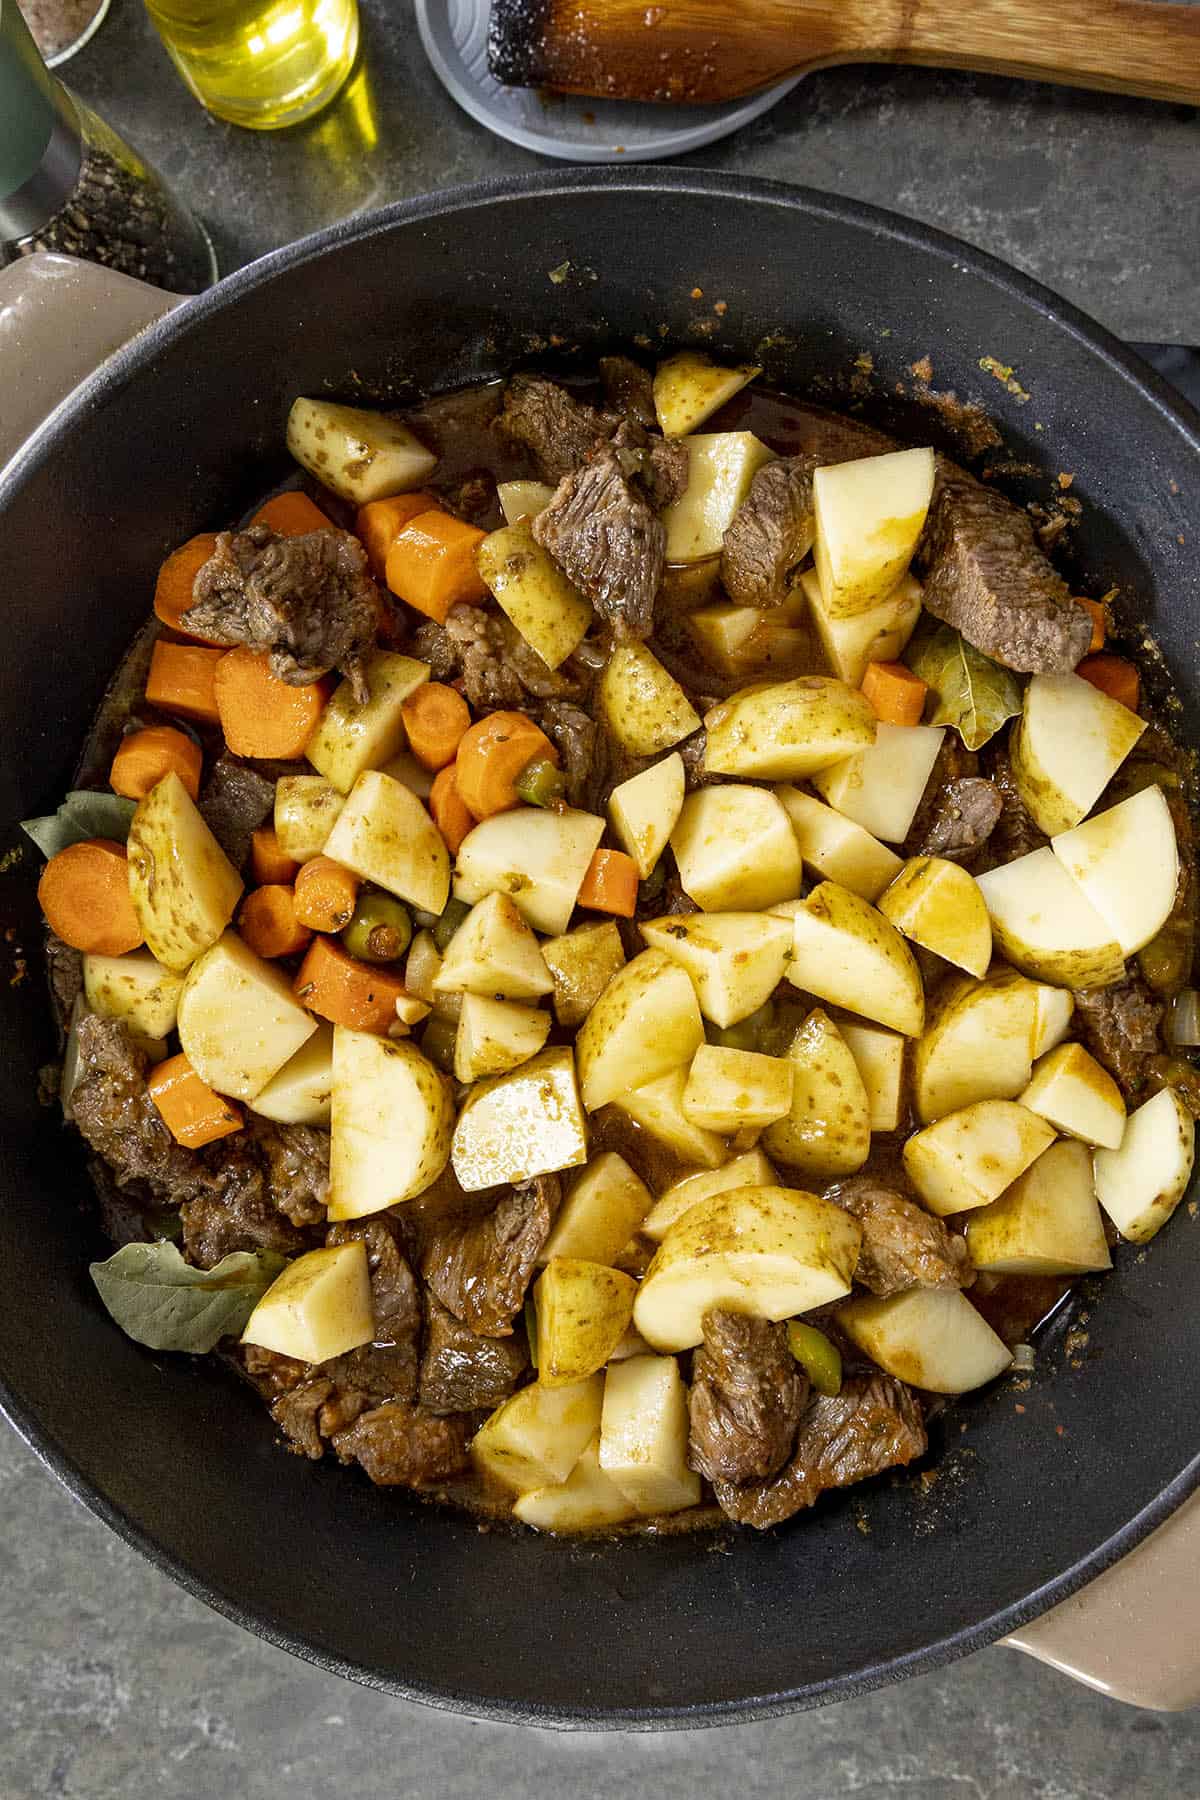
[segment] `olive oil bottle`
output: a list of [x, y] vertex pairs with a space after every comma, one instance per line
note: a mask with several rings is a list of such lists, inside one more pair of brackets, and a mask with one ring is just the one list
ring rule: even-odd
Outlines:
[[359, 34], [357, 0], [146, 0], [147, 10], [189, 88], [207, 109], [227, 121], [255, 129], [274, 129], [296, 123], [314, 114], [337, 94], [354, 66]]

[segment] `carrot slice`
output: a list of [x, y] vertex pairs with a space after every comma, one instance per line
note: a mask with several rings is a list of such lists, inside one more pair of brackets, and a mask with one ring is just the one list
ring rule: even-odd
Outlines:
[[220, 717], [214, 690], [216, 666], [227, 655], [227, 651], [159, 641], [154, 645], [146, 687], [147, 702], [163, 711], [199, 721], [217, 724]]
[[462, 842], [478, 822], [463, 801], [457, 785], [456, 765], [451, 765], [440, 770], [434, 780], [428, 802], [431, 815], [452, 856], [456, 856]]
[[125, 954], [143, 943], [143, 933], [130, 899], [126, 846], [112, 840], [96, 838], [68, 846], [48, 861], [38, 885], [38, 900], [51, 930], [68, 945], [83, 952], [114, 956]]
[[[193, 604], [193, 583], [200, 568], [213, 554], [216, 544], [216, 533], [202, 533], [190, 539], [169, 555], [160, 568], [157, 578], [153, 606], [156, 616], [171, 629], [182, 632], [181, 617]], [[194, 633], [183, 633], [195, 637]]]
[[252, 832], [251, 867], [255, 882], [261, 885], [291, 885], [300, 866], [299, 862], [288, 856], [281, 849], [273, 826], [263, 826]]
[[547, 758], [557, 764], [559, 751], [535, 723], [524, 714], [513, 711], [496, 711], [469, 728], [460, 740], [455, 763], [458, 792], [465, 805], [477, 820], [515, 807], [520, 801], [513, 784], [532, 760]]
[[335, 1024], [384, 1035], [396, 1019], [396, 1000], [407, 993], [402, 978], [380, 967], [369, 965], [350, 957], [336, 940], [325, 936], [315, 937], [295, 978], [292, 989], [305, 1007]]
[[214, 695], [221, 727], [229, 749], [238, 755], [263, 759], [295, 760], [301, 758], [329, 696], [329, 684], [322, 680], [295, 687], [271, 673], [269, 654], [239, 647], [222, 656], [215, 670]]
[[860, 688], [880, 722], [896, 725], [911, 726], [920, 724], [928, 691], [927, 684], [903, 664], [898, 662], [868, 662]]
[[243, 1115], [236, 1103], [218, 1094], [201, 1079], [186, 1056], [181, 1053], [157, 1065], [148, 1075], [147, 1088], [153, 1102], [175, 1140], [186, 1147], [196, 1149], [243, 1129]]
[[318, 856], [305, 863], [298, 872], [295, 882], [295, 908], [297, 921], [315, 931], [338, 932], [348, 925], [354, 914], [359, 884], [358, 878], [343, 866], [325, 856]]
[[358, 509], [354, 530], [366, 549], [371, 570], [377, 580], [384, 580], [387, 555], [400, 532], [414, 519], [431, 510], [438, 510], [436, 498], [423, 490], [370, 502]]
[[384, 572], [388, 588], [399, 598], [427, 616], [443, 624], [451, 607], [459, 603], [478, 603], [486, 599], [488, 591], [475, 565], [476, 550], [487, 534], [436, 508], [419, 515], [401, 530], [387, 554]]
[[281, 536], [302, 535], [332, 527], [332, 521], [305, 493], [290, 491], [274, 496], [258, 509], [251, 522], [268, 526]]
[[404, 702], [401, 710], [411, 750], [424, 767], [436, 772], [454, 761], [459, 744], [471, 724], [471, 713], [466, 700], [451, 687], [431, 680], [418, 688]]
[[622, 852], [609, 849], [598, 849], [593, 855], [578, 895], [578, 905], [629, 919], [635, 915], [638, 891], [638, 869], [632, 858]]
[[1107, 625], [1107, 614], [1103, 602], [1076, 596], [1077, 603], [1086, 608], [1092, 617], [1092, 635], [1089, 645], [1089, 654], [1103, 650], [1106, 639]]
[[118, 795], [141, 800], [167, 773], [176, 772], [193, 801], [198, 798], [202, 768], [202, 753], [198, 745], [183, 732], [168, 726], [153, 726], [130, 734], [122, 740], [110, 769], [110, 785]]
[[239, 930], [245, 942], [258, 956], [269, 960], [298, 954], [308, 946], [314, 933], [297, 918], [294, 891], [289, 885], [269, 884], [254, 889], [245, 899], [239, 912]]
[[1087, 656], [1077, 665], [1076, 674], [1119, 703], [1136, 712], [1140, 702], [1140, 680], [1137, 668], [1125, 658], [1108, 653]]

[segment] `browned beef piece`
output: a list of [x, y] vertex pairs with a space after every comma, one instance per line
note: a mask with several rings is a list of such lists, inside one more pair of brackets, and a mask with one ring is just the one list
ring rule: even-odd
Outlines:
[[1008, 752], [1006, 739], [995, 739], [985, 750], [984, 759], [988, 775], [1000, 795], [1001, 809], [989, 841], [989, 851], [998, 862], [1007, 862], [1046, 846], [1049, 840], [1032, 821], [1018, 788]]
[[619, 426], [611, 440], [623, 473], [642, 487], [653, 509], [660, 511], [680, 498], [687, 487], [690, 457], [687, 444], [647, 433], [639, 424], [626, 420]]
[[375, 1343], [409, 1347], [415, 1369], [417, 1345], [422, 1327], [422, 1307], [419, 1287], [403, 1248], [399, 1222], [390, 1215], [382, 1214], [365, 1220], [336, 1223], [329, 1227], [325, 1241], [330, 1247], [362, 1240], [367, 1251], [372, 1297]]
[[511, 1335], [539, 1254], [547, 1238], [561, 1199], [561, 1182], [552, 1174], [515, 1188], [486, 1214], [436, 1225], [424, 1243], [420, 1263], [421, 1274], [437, 1298], [458, 1320], [483, 1337], [505, 1337]]
[[993, 782], [983, 777], [965, 777], [947, 783], [940, 791], [919, 843], [909, 854], [930, 855], [965, 864], [970, 862], [987, 841], [1000, 818], [1002, 803], [1000, 792]]
[[950, 1232], [941, 1220], [927, 1213], [920, 1205], [866, 1174], [849, 1179], [827, 1190], [826, 1196], [859, 1221], [864, 1234], [854, 1280], [881, 1298], [916, 1287], [967, 1287], [975, 1278], [964, 1238]]
[[631, 358], [620, 353], [599, 359], [599, 370], [608, 406], [613, 412], [623, 415], [649, 431], [657, 431], [658, 423], [653, 394], [653, 379], [650, 372]]
[[321, 1459], [325, 1449], [320, 1427], [320, 1416], [323, 1408], [334, 1393], [334, 1383], [326, 1377], [317, 1376], [282, 1394], [270, 1406], [271, 1415], [297, 1451], [312, 1460]]
[[400, 1401], [390, 1402], [362, 1414], [351, 1426], [334, 1434], [333, 1445], [341, 1462], [357, 1461], [376, 1485], [423, 1488], [447, 1479], [465, 1467], [470, 1426], [463, 1416], [442, 1418]]
[[190, 1261], [207, 1269], [232, 1251], [267, 1249], [290, 1255], [311, 1245], [305, 1230], [323, 1219], [328, 1183], [329, 1134], [315, 1128], [276, 1124], [252, 1117], [241, 1132], [219, 1141], [202, 1154], [203, 1177], [181, 1201], [184, 1245]]
[[1163, 1051], [1161, 1028], [1165, 1007], [1139, 974], [1108, 987], [1078, 991], [1075, 995], [1075, 1018], [1087, 1046], [1118, 1082], [1127, 1099], [1135, 1097], [1149, 1074], [1149, 1060]]
[[437, 1415], [494, 1408], [513, 1392], [529, 1361], [523, 1337], [499, 1338], [480, 1336], [461, 1323], [432, 1295], [427, 1296], [425, 1341], [420, 1365], [419, 1398], [421, 1405]]
[[847, 1486], [918, 1458], [928, 1446], [920, 1405], [904, 1383], [879, 1372], [849, 1376], [836, 1397], [814, 1396], [800, 1423], [796, 1447], [788, 1464], [768, 1480], [740, 1486], [723, 1480], [714, 1484], [717, 1500], [730, 1518], [760, 1529], [770, 1528], [810, 1505], [828, 1489]]
[[616, 452], [607, 448], [561, 481], [551, 502], [534, 519], [532, 529], [535, 540], [549, 551], [564, 572], [613, 625], [618, 635], [645, 638], [652, 629], [654, 606], [665, 566], [666, 529], [624, 474]]
[[967, 641], [1008, 668], [1021, 672], [1071, 671], [1089, 649], [1091, 616], [1072, 599], [1068, 587], [1040, 550], [1030, 517], [1001, 494], [982, 485], [944, 459], [939, 459], [938, 484], [923, 542], [925, 565], [923, 603], [927, 611], [958, 629]]
[[781, 605], [787, 596], [790, 576], [811, 548], [814, 536], [813, 475], [816, 464], [811, 456], [803, 454], [776, 460], [758, 471], [747, 496], [724, 535], [721, 563], [721, 580], [731, 599], [747, 607], [768, 608]]
[[124, 1023], [87, 1014], [78, 1022], [79, 1078], [71, 1096], [75, 1122], [87, 1142], [105, 1160], [117, 1187], [141, 1187], [158, 1203], [168, 1206], [204, 1185], [204, 1169], [199, 1155], [176, 1144], [147, 1092], [145, 1077], [148, 1058], [134, 1046]]
[[785, 1326], [740, 1313], [713, 1307], [703, 1317], [704, 1344], [695, 1352], [690, 1400], [689, 1465], [711, 1482], [743, 1483], [772, 1476], [789, 1458], [807, 1396], [808, 1382], [788, 1347]]
[[536, 711], [539, 723], [559, 750], [566, 787], [566, 797], [571, 806], [596, 810], [595, 805], [589, 803], [599, 799], [606, 779], [608, 763], [608, 740], [600, 725], [579, 706], [563, 701], [549, 701]]
[[265, 1180], [278, 1209], [296, 1226], [310, 1226], [324, 1222], [328, 1193], [330, 1140], [328, 1132], [318, 1128], [299, 1125], [280, 1125], [252, 1116], [246, 1127], [263, 1161]]
[[583, 463], [594, 450], [610, 438], [620, 422], [619, 414], [603, 413], [570, 395], [565, 389], [543, 377], [527, 373], [513, 376], [506, 386], [503, 409], [498, 420], [501, 431], [531, 452], [545, 481], [556, 483]]
[[451, 609], [443, 626], [431, 621], [422, 624], [414, 634], [413, 653], [430, 664], [433, 679], [446, 682], [462, 677], [468, 703], [477, 713], [509, 708], [525, 709], [538, 700], [577, 698], [587, 686], [570, 667], [552, 672], [503, 616], [476, 605], [460, 604]]
[[66, 1029], [76, 1000], [83, 991], [83, 960], [81, 952], [65, 943], [52, 932], [47, 931], [45, 952], [50, 990], [59, 1024]]
[[813, 459], [815, 466], [825, 466], [893, 451], [899, 447], [896, 441], [863, 421], [843, 414], [805, 407], [802, 412], [803, 448]]
[[253, 832], [272, 816], [275, 798], [275, 783], [227, 751], [223, 751], [211, 766], [200, 796], [199, 811], [235, 869], [242, 870], [249, 856]]
[[360, 704], [370, 698], [363, 662], [375, 645], [378, 622], [378, 591], [368, 575], [365, 550], [350, 533], [331, 528], [285, 537], [262, 525], [253, 525], [243, 532], [219, 534], [212, 557], [198, 570], [193, 587], [193, 604], [183, 616], [184, 628], [219, 644], [240, 645], [271, 653], [271, 669], [278, 678], [295, 685], [309, 684], [331, 669], [338, 669], [350, 680]]

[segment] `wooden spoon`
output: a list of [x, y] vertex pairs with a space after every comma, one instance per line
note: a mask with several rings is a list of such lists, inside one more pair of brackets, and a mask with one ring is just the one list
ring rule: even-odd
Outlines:
[[1139, 0], [931, 0], [663, 0], [493, 0], [488, 61], [494, 78], [508, 84], [625, 100], [712, 104], [736, 98], [793, 75], [844, 62], [895, 62], [984, 71], [1194, 104], [1200, 102], [1200, 5]]

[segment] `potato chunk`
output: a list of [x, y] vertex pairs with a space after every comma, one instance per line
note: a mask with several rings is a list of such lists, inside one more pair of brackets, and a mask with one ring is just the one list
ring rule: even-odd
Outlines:
[[832, 617], [827, 613], [821, 594], [819, 578], [815, 568], [802, 572], [799, 585], [810, 606], [812, 619], [831, 669], [843, 680], [854, 686], [860, 685], [869, 661], [898, 661], [910, 641], [921, 613], [922, 588], [912, 575], [906, 573], [886, 597], [866, 611], [851, 617]]
[[287, 426], [287, 444], [290, 454], [321, 484], [357, 506], [392, 495], [419, 489], [437, 465], [437, 458], [404, 424], [379, 412], [301, 396], [292, 403]]
[[280, 849], [287, 858], [303, 863], [323, 853], [326, 842], [344, 804], [344, 795], [322, 776], [284, 776], [277, 782], [274, 811], [274, 828]]
[[553, 981], [555, 1015], [560, 1025], [570, 1028], [580, 1025], [617, 971], [624, 966], [626, 960], [619, 929], [613, 920], [580, 926], [570, 932], [545, 940], [540, 947]]
[[872, 1132], [892, 1132], [899, 1128], [902, 1114], [904, 1079], [905, 1040], [902, 1035], [880, 1028], [843, 1021], [838, 1028], [855, 1061], [867, 1095], [870, 1128]]
[[455, 1042], [454, 1073], [458, 1082], [469, 1083], [484, 1077], [505, 1073], [527, 1061], [542, 1049], [548, 1037], [551, 1023], [549, 1014], [533, 1006], [468, 992], [463, 995]]
[[646, 646], [633, 640], [615, 645], [602, 672], [596, 693], [596, 705], [609, 732], [630, 755], [641, 757], [660, 754], [699, 729], [700, 719], [681, 687]]
[[635, 861], [640, 879], [645, 880], [652, 872], [676, 825], [685, 798], [685, 771], [681, 756], [674, 752], [612, 789], [608, 804], [609, 821], [620, 845]]
[[773, 453], [750, 431], [690, 435], [686, 440], [689, 456], [688, 481], [684, 494], [661, 514], [667, 533], [666, 555], [669, 563], [691, 563], [720, 554], [724, 535], [745, 498], [759, 469], [773, 458]]
[[687, 973], [659, 950], [647, 949], [617, 972], [591, 1009], [578, 1034], [576, 1048], [584, 1106], [591, 1112], [679, 1066], [688, 1063], [703, 1040], [703, 1027], [694, 989]]
[[714, 1195], [742, 1187], [778, 1186], [777, 1173], [760, 1147], [756, 1147], [722, 1164], [717, 1170], [704, 1170], [680, 1179], [665, 1191], [643, 1220], [640, 1229], [643, 1234], [658, 1243], [691, 1206]]
[[360, 1239], [344, 1244], [311, 1251], [292, 1260], [257, 1303], [244, 1329], [242, 1341], [306, 1363], [321, 1363], [372, 1341], [375, 1328], [366, 1246]]
[[980, 1271], [1036, 1275], [1074, 1275], [1111, 1268], [1111, 1259], [1093, 1186], [1092, 1159], [1084, 1143], [1061, 1140], [1051, 1145], [995, 1202], [972, 1213], [967, 1225], [967, 1243], [972, 1262]]
[[538, 1381], [548, 1387], [561, 1387], [582, 1379], [603, 1367], [630, 1325], [636, 1284], [632, 1277], [603, 1264], [559, 1255], [549, 1259], [535, 1286], [538, 1350]]
[[563, 1535], [595, 1532], [627, 1522], [635, 1516], [636, 1510], [621, 1490], [602, 1470], [599, 1463], [599, 1437], [586, 1448], [565, 1482], [530, 1490], [520, 1495], [513, 1504], [513, 1516], [532, 1528]]
[[704, 1044], [697, 1051], [689, 1070], [682, 1102], [683, 1115], [693, 1124], [718, 1133], [760, 1129], [787, 1115], [792, 1105], [794, 1065], [783, 1059], [758, 1053]]
[[600, 1428], [604, 1378], [599, 1373], [569, 1386], [553, 1388], [536, 1381], [515, 1393], [491, 1415], [472, 1441], [471, 1456], [476, 1469], [518, 1495], [565, 1482]]
[[84, 991], [89, 1009], [102, 1017], [122, 1020], [135, 1037], [155, 1040], [165, 1038], [175, 1028], [179, 996], [183, 986], [183, 976], [159, 963], [148, 950], [137, 950], [118, 956], [89, 953], [83, 957]]
[[684, 890], [705, 912], [760, 910], [798, 895], [801, 883], [800, 853], [786, 813], [774, 794], [762, 788], [729, 783], [701, 788], [686, 799], [670, 840]]
[[1125, 1133], [1126, 1114], [1121, 1092], [1113, 1078], [1081, 1044], [1064, 1042], [1035, 1064], [1032, 1079], [1020, 1097], [1020, 1103], [1048, 1120], [1057, 1130], [1092, 1145], [1118, 1149]]
[[813, 869], [820, 878], [832, 880], [872, 903], [905, 867], [900, 857], [867, 831], [834, 808], [786, 783], [775, 789], [793, 827], [804, 864]]
[[1005, 969], [980, 982], [966, 976], [942, 985], [930, 1009], [925, 1031], [915, 1047], [913, 1067], [914, 1100], [919, 1118], [926, 1122], [985, 1098], [1015, 1099], [1028, 1084], [1032, 1068], [1034, 1036], [1043, 989], [1019, 974]]
[[536, 930], [555, 936], [565, 932], [591, 859], [604, 832], [604, 820], [588, 813], [568, 809], [558, 812], [523, 807], [487, 818], [472, 830], [460, 846], [455, 868], [454, 896], [472, 905], [492, 891], [510, 894], [520, 912]]
[[764, 1132], [763, 1147], [771, 1158], [806, 1176], [827, 1179], [852, 1173], [864, 1166], [870, 1151], [870, 1116], [866, 1090], [851, 1052], [836, 1026], [821, 1009], [813, 1009], [794, 1038], [786, 1057], [793, 1069], [793, 1089], [790, 1109]]
[[561, 1206], [548, 1239], [537, 1260], [544, 1263], [556, 1256], [582, 1259], [611, 1266], [639, 1228], [654, 1203], [648, 1187], [617, 1152], [606, 1151], [593, 1158], [572, 1183]]
[[879, 911], [907, 938], [980, 979], [987, 973], [992, 953], [992, 930], [982, 891], [970, 874], [956, 863], [937, 857], [923, 856], [911, 859], [877, 902]]
[[587, 1152], [586, 1124], [577, 1088], [574, 1059], [570, 1047], [556, 1047], [544, 1051], [512, 1072], [482, 1081], [468, 1095], [453, 1133], [450, 1158], [459, 1183], [467, 1193], [507, 1183], [515, 1184], [586, 1162]]
[[813, 491], [816, 531], [814, 557], [824, 611], [829, 619], [850, 618], [869, 611], [886, 598], [906, 572], [922, 530], [933, 493], [934, 457], [931, 448], [912, 448], [819, 468], [814, 474]]
[[728, 1152], [724, 1138], [696, 1124], [687, 1116], [683, 1105], [688, 1076], [686, 1067], [679, 1067], [637, 1089], [617, 1095], [614, 1103], [646, 1132], [684, 1162], [708, 1168], [716, 1168], [727, 1159]]
[[813, 674], [786, 682], [765, 682], [741, 689], [706, 713], [705, 769], [710, 771], [757, 779], [792, 781], [824, 769], [874, 743], [877, 725], [875, 714], [865, 696], [838, 680]]
[[887, 1373], [931, 1393], [961, 1394], [983, 1386], [1010, 1366], [1013, 1354], [959, 1289], [915, 1288], [891, 1297], [855, 1299], [837, 1310], [837, 1323], [850, 1339]]
[[761, 372], [759, 365], [719, 366], [702, 353], [683, 350], [659, 364], [653, 380], [653, 397], [660, 428], [666, 438], [682, 437], [691, 433]]
[[988, 1204], [999, 1196], [1054, 1141], [1054, 1128], [1044, 1119], [1012, 1100], [984, 1100], [945, 1115], [909, 1138], [903, 1148], [904, 1169], [927, 1207], [941, 1217]]
[[454, 1111], [447, 1080], [413, 1044], [338, 1027], [334, 1028], [329, 1219], [340, 1220], [366, 1216], [412, 1198], [428, 1189], [441, 1173], [449, 1156]]
[[442, 964], [433, 981], [434, 992], [469, 992], [497, 999], [530, 1000], [552, 992], [554, 984], [536, 937], [509, 896], [495, 891], [478, 902], [447, 945]]
[[1179, 859], [1174, 824], [1162, 789], [1152, 785], [1052, 840], [1052, 852], [1086, 896], [1116, 940], [1123, 955], [1130, 956], [1147, 944], [1167, 921], [1175, 905], [1179, 874]]
[[256, 1096], [252, 1103], [254, 1111], [277, 1122], [328, 1128], [331, 1120], [333, 1075], [332, 1070], [333, 1027], [321, 1021], [312, 1035]]
[[676, 1512], [700, 1502], [700, 1478], [687, 1464], [688, 1429], [687, 1391], [674, 1356], [636, 1356], [612, 1365], [606, 1373], [599, 1452], [600, 1469], [618, 1486], [642, 1516]]
[[1095, 1186], [1099, 1202], [1122, 1236], [1137, 1243], [1148, 1242], [1169, 1219], [1187, 1189], [1193, 1168], [1195, 1148], [1195, 1122], [1175, 1090], [1167, 1086], [1129, 1115], [1120, 1149], [1098, 1148], [1094, 1154]]
[[315, 1032], [318, 1022], [295, 1000], [286, 973], [255, 955], [231, 930], [197, 960], [188, 974], [179, 997], [177, 1023], [182, 1050], [201, 1079], [218, 1092], [251, 1102]]
[[149, 952], [169, 970], [177, 973], [186, 969], [221, 936], [232, 916], [244, 885], [174, 771], [163, 778], [137, 805], [128, 836], [128, 875], [131, 900]]
[[766, 913], [724, 912], [669, 916], [640, 924], [645, 941], [685, 969], [692, 980], [702, 1014], [723, 1029], [750, 1016], [768, 1000], [783, 977], [793, 942], [793, 929], [787, 920]]
[[548, 484], [534, 480], [514, 480], [498, 483], [496, 491], [499, 503], [507, 524], [512, 525], [522, 520], [534, 517], [548, 505], [553, 497], [554, 489]]
[[551, 670], [557, 669], [576, 649], [593, 620], [591, 604], [568, 579], [548, 552], [537, 544], [527, 521], [523, 520], [491, 533], [479, 546], [476, 557], [479, 573], [500, 607], [523, 638]]
[[1036, 825], [1049, 836], [1071, 829], [1086, 816], [1146, 728], [1145, 721], [1077, 674], [1034, 674], [1024, 691], [1022, 716], [1010, 734], [1011, 765], [1020, 794]]
[[1047, 846], [983, 873], [978, 884], [986, 904], [998, 947], [1015, 967], [1034, 977], [1076, 989], [1107, 985], [1122, 978], [1125, 968], [1120, 945], [1083, 890]]
[[450, 863], [446, 845], [421, 802], [408, 787], [379, 771], [366, 771], [358, 778], [326, 842], [325, 855], [421, 910], [439, 915], [445, 908], [450, 888]]
[[901, 843], [907, 837], [934, 766], [946, 730], [942, 727], [878, 724], [875, 744], [815, 775], [814, 784], [825, 800], [868, 832], [888, 843]]
[[796, 986], [827, 1001], [910, 1036], [920, 1036], [924, 1023], [924, 997], [919, 971], [907, 944], [889, 921], [861, 897], [831, 882], [822, 882], [792, 913], [794, 940], [787, 978]]
[[359, 704], [349, 681], [341, 682], [325, 708], [306, 747], [306, 760], [342, 794], [348, 794], [363, 772], [381, 768], [404, 748], [407, 739], [401, 711], [407, 698], [429, 679], [429, 665], [397, 653], [378, 651], [366, 660], [365, 672], [371, 696], [365, 704]]

